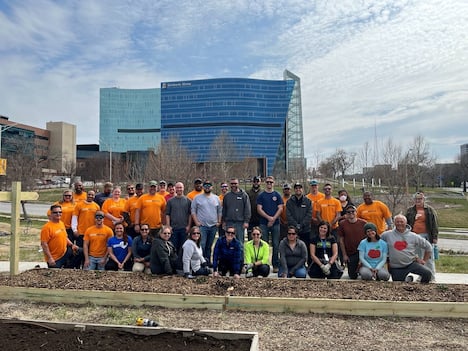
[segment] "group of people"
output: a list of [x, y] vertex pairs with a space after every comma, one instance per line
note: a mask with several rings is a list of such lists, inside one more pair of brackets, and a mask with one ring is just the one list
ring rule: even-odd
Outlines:
[[374, 200], [371, 192], [363, 192], [363, 203], [356, 207], [345, 190], [339, 190], [338, 198], [332, 197], [332, 185], [328, 183], [323, 186], [323, 193], [318, 190], [318, 181], [310, 181], [310, 191], [305, 195], [301, 183], [282, 185], [283, 195], [276, 191], [274, 177], [267, 176], [262, 190], [260, 177], [253, 177], [250, 191], [241, 190], [238, 178], [232, 178], [229, 183], [222, 183], [220, 196], [213, 193], [213, 183], [209, 180], [195, 179], [192, 190], [185, 196], [183, 183], [168, 184], [164, 181], [149, 181], [146, 194], [143, 184], [126, 185], [127, 194], [122, 197], [122, 188], [105, 182], [103, 191], [97, 194], [92, 190], [85, 192], [81, 182], [76, 182], [73, 189], [64, 190], [63, 198], [52, 205], [48, 214], [50, 220], [41, 230], [41, 244], [48, 267], [99, 270], [124, 270], [166, 275], [179, 273], [189, 278], [199, 275], [229, 275], [238, 278], [244, 272], [246, 277], [269, 276], [271, 270], [280, 277], [340, 279], [345, 265], [350, 278], [388, 280], [391, 274], [393, 280], [405, 280], [410, 272], [419, 275], [422, 283], [434, 280], [435, 274], [431, 244], [436, 244], [438, 231], [436, 214], [433, 208], [427, 205], [423, 193], [415, 194], [415, 205], [407, 210], [406, 216], [397, 215], [392, 222], [391, 212], [383, 202]]

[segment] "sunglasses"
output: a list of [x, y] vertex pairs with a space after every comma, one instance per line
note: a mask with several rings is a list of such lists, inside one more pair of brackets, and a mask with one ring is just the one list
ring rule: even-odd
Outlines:
[[226, 234], [233, 235], [235, 235], [235, 232], [233, 231], [226, 231]]
[[252, 236], [260, 236], [260, 233], [252, 233]]
[[294, 232], [289, 232], [286, 234], [291, 235], [296, 235], [296, 233]]
[[149, 231], [149, 228], [140, 228], [140, 231]]
[[201, 232], [193, 232], [192, 235], [201, 235]]
[[267, 181], [264, 183], [269, 184], [273, 184], [273, 181]]
[[105, 217], [101, 215], [96, 215], [95, 218], [98, 219], [102, 219]]
[[62, 212], [60, 211], [56, 211], [52, 212], [54, 214], [59, 215], [57, 214], [62, 214]]

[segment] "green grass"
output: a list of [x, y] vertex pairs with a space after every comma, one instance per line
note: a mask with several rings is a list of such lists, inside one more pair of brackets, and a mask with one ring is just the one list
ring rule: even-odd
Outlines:
[[441, 254], [436, 262], [436, 272], [445, 273], [457, 273], [468, 274], [468, 255], [457, 255]]

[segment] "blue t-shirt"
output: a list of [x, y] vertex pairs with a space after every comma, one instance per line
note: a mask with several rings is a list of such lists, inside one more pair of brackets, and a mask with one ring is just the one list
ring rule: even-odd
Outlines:
[[388, 255], [388, 246], [386, 242], [380, 239], [376, 242], [370, 242], [366, 240], [368, 239], [363, 239], [358, 246], [358, 250], [364, 252], [364, 259], [369, 263], [372, 268], [376, 268], [382, 260], [385, 260]]
[[128, 253], [128, 251], [132, 244], [132, 238], [128, 236], [128, 241], [126, 244], [123, 240], [114, 236], [110, 238], [109, 238], [107, 243], [107, 247], [111, 247], [113, 248], [113, 252], [116, 257], [118, 261], [122, 263]]
[[[263, 191], [258, 195], [257, 200], [257, 205], [261, 205], [264, 212], [270, 216], [274, 216], [278, 209], [278, 205], [283, 204], [282, 196], [276, 191], [269, 192]], [[260, 224], [267, 225], [268, 222], [266, 218], [260, 216]], [[279, 224], [279, 216], [274, 223], [275, 224]]]

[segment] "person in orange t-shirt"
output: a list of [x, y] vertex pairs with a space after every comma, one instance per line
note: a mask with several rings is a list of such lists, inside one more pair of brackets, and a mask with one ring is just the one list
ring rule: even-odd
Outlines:
[[331, 184], [328, 183], [324, 185], [324, 189], [325, 197], [317, 201], [316, 205], [313, 206], [316, 211], [318, 221], [324, 221], [329, 223], [331, 227], [333, 235], [334, 235], [336, 239], [336, 230], [338, 227], [338, 221], [341, 216], [342, 209], [341, 202], [337, 199], [331, 196], [332, 188]]
[[145, 223], [149, 224], [150, 230], [150, 235], [155, 238], [159, 234], [159, 230], [165, 221], [165, 216], [166, 202], [163, 196], [157, 193], [158, 183], [153, 180], [149, 182], [149, 193], [143, 195], [138, 199], [136, 212], [135, 215], [135, 232], [139, 234], [140, 227], [140, 223]]
[[317, 218], [317, 207], [316, 207], [319, 200], [323, 199], [326, 195], [318, 190], [318, 186], [319, 184], [317, 180], [311, 180], [309, 184], [310, 186], [309, 192], [306, 196], [312, 203], [312, 211], [311, 230], [312, 236], [318, 235], [318, 223], [320, 222]]
[[64, 223], [61, 221], [62, 211], [62, 206], [54, 204], [50, 208], [50, 220], [42, 227], [40, 236], [41, 244], [45, 260], [49, 268], [61, 268], [66, 266], [71, 253], [68, 249], [70, 246], [74, 252], [79, 248], [68, 239]]
[[95, 215], [95, 224], [87, 229], [84, 235], [84, 263], [83, 268], [86, 270], [104, 270], [107, 259], [107, 240], [114, 236], [112, 229], [103, 224], [104, 216], [104, 212], [98, 210]]
[[377, 228], [377, 234], [381, 235], [380, 234], [387, 230], [391, 230], [393, 225], [392, 220], [392, 215], [388, 207], [381, 201], [373, 200], [373, 194], [369, 191], [363, 192], [363, 197], [364, 203], [360, 204], [357, 208], [357, 217], [366, 220], [367, 222], [371, 222], [375, 224]]
[[74, 187], [73, 198], [74, 202], [77, 203], [88, 200], [87, 199], [87, 194], [83, 189], [83, 185], [81, 181], [78, 181], [74, 183]]
[[203, 194], [202, 183], [203, 183], [201, 179], [199, 178], [198, 178], [194, 180], [194, 189], [190, 192], [187, 195], [188, 198], [193, 201], [194, 198], [198, 195]]
[[104, 224], [112, 229], [113, 229], [116, 224], [124, 222], [123, 212], [125, 212], [126, 204], [127, 200], [120, 197], [121, 195], [121, 187], [114, 187], [111, 198], [106, 199], [102, 205], [102, 210], [105, 216], [104, 220]]
[[139, 183], [135, 185], [135, 195], [128, 198], [126, 203], [125, 210], [129, 215], [130, 222], [128, 227], [126, 229], [127, 235], [128, 235], [133, 238], [134, 238], [139, 234], [135, 232], [135, 231], [134, 227], [136, 222], [135, 223], [135, 218], [137, 207], [138, 200], [141, 196], [143, 193], [144, 186], [140, 183]]

